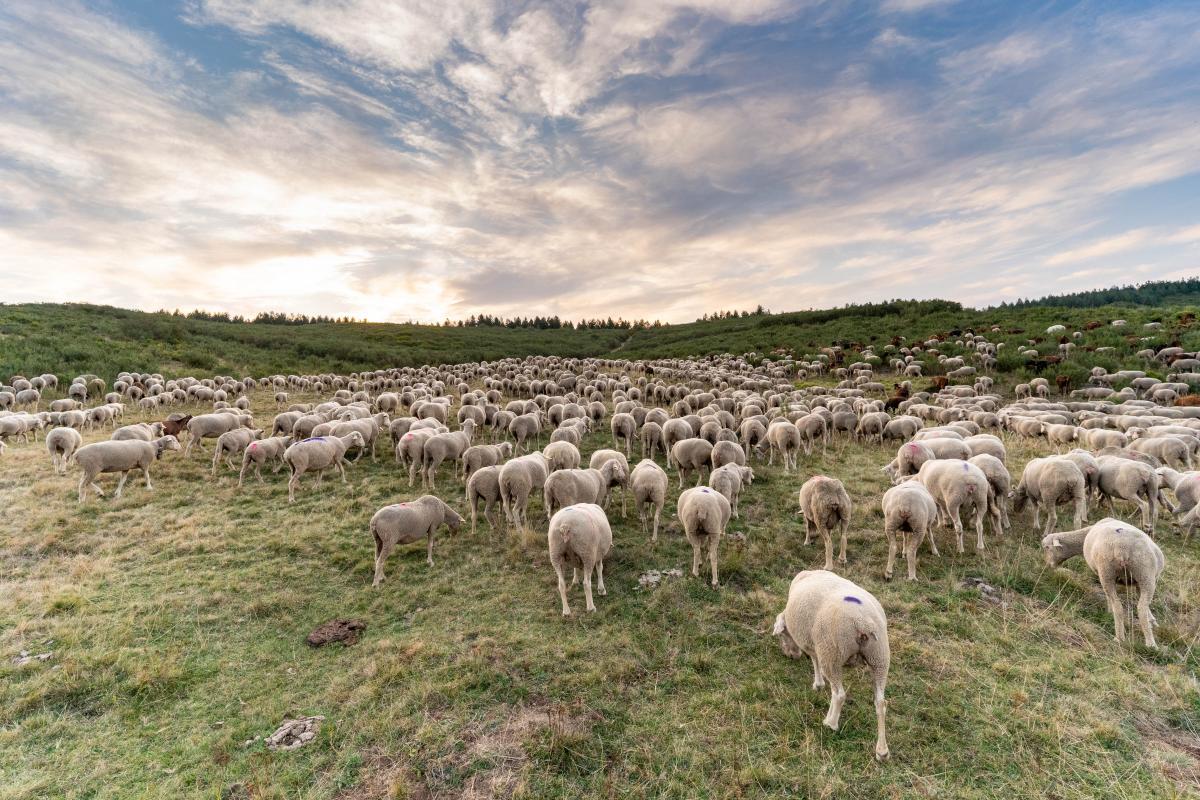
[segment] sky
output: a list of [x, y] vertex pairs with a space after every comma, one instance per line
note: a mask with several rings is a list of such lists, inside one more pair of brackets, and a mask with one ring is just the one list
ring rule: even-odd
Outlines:
[[1200, 4], [1193, 2], [1036, 2], [972, 0], [616, 0], [606, 3], [427, 0], [3, 0], [0, 23], [0, 301], [82, 301], [145, 309], [201, 308], [248, 315], [267, 310], [396, 321], [437, 321], [479, 314], [690, 320], [719, 309], [797, 310], [884, 299], [941, 297], [973, 304], [1200, 273]]

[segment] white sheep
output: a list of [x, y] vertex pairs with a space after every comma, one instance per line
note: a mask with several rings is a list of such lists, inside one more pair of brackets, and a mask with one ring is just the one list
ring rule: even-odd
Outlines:
[[1158, 580], [1165, 566], [1165, 559], [1161, 550], [1146, 533], [1122, 521], [1109, 517], [1087, 528], [1047, 535], [1042, 541], [1046, 563], [1054, 568], [1073, 556], [1082, 554], [1089, 567], [1096, 573], [1114, 618], [1115, 638], [1119, 643], [1125, 639], [1124, 621], [1125, 610], [1117, 589], [1118, 584], [1138, 587], [1138, 619], [1147, 647], [1156, 647], [1152, 626], [1155, 620], [1150, 608]]
[[463, 522], [463, 518], [439, 498], [427, 494], [415, 500], [386, 506], [378, 510], [371, 518], [369, 528], [375, 542], [375, 566], [372, 587], [378, 587], [383, 580], [386, 560], [396, 545], [412, 543], [422, 538], [427, 539], [427, 565], [433, 566], [432, 556], [435, 530], [444, 524], [451, 533], [456, 532]]
[[690, 477], [691, 472], [696, 471], [696, 486], [701, 485], [704, 469], [710, 465], [713, 445], [704, 439], [691, 438], [678, 441], [671, 448], [671, 461], [676, 465], [679, 481], [679, 488], [682, 489], [685, 476]]
[[888, 560], [884, 575], [890, 581], [893, 576], [897, 550], [896, 533], [902, 533], [902, 548], [906, 559], [908, 580], [916, 580], [917, 555], [919, 547], [925, 537], [929, 537], [930, 551], [936, 556], [940, 555], [937, 549], [933, 529], [938, 517], [937, 503], [922, 483], [910, 481], [889, 488], [882, 498], [882, 508], [884, 515], [884, 527], [889, 546]]
[[294, 502], [295, 491], [299, 484], [299, 479], [306, 472], [317, 471], [317, 485], [321, 483], [325, 470], [336, 467], [340, 474], [343, 483], [348, 483], [345, 474], [345, 466], [349, 464], [344, 455], [350, 447], [365, 448], [365, 442], [360, 432], [353, 431], [343, 436], [314, 437], [293, 443], [285, 450], [284, 460], [291, 470], [288, 486], [289, 492], [289, 503]]
[[484, 515], [493, 533], [498, 530], [499, 525], [493, 511], [501, 505], [500, 485], [499, 480], [500, 466], [483, 466], [473, 471], [466, 482], [466, 501], [471, 513], [471, 533], [475, 534], [477, 527], [477, 518], [480, 500], [484, 505]]
[[556, 574], [563, 616], [570, 616], [564, 569], [568, 563], [572, 568], [572, 586], [578, 581], [579, 571], [583, 572], [583, 582], [587, 612], [594, 612], [596, 608], [593, 601], [591, 577], [594, 570], [597, 578], [597, 593], [602, 596], [607, 595], [603, 574], [603, 561], [612, 548], [612, 534], [610, 525], [602, 508], [596, 504], [582, 503], [560, 509], [550, 520], [548, 535], [548, 549], [551, 562]]
[[823, 723], [832, 730], [838, 730], [846, 693], [843, 683], [843, 666], [862, 663], [871, 670], [874, 684], [874, 703], [877, 721], [876, 758], [882, 762], [890, 756], [885, 731], [886, 709], [885, 691], [890, 663], [890, 646], [885, 612], [875, 597], [860, 586], [829, 571], [812, 570], [799, 572], [791, 582], [786, 607], [776, 618], [772, 633], [779, 639], [782, 650], [788, 657], [797, 659], [806, 654], [811, 659], [814, 672], [813, 689], [820, 689], [829, 681], [832, 701]]
[[642, 533], [646, 533], [648, 510], [653, 507], [653, 526], [652, 541], [657, 541], [659, 522], [669, 485], [669, 479], [666, 473], [657, 463], [650, 459], [643, 459], [632, 471], [630, 482], [635, 505], [642, 525]]
[[956, 534], [958, 553], [964, 552], [963, 541], [963, 525], [960, 514], [962, 508], [969, 507], [974, 510], [974, 523], [977, 535], [976, 550], [984, 551], [983, 526], [984, 515], [995, 505], [990, 499], [991, 489], [986, 477], [980, 468], [967, 462], [954, 459], [935, 459], [923, 463], [916, 476], [909, 479], [921, 482], [934, 498], [942, 518], [952, 524]]
[[505, 515], [512, 527], [520, 527], [527, 523], [527, 512], [530, 496], [533, 491], [542, 489], [548, 476], [548, 463], [542, 452], [534, 452], [508, 461], [501, 468], [499, 476], [500, 494]]
[[740, 494], [745, 487], [752, 484], [754, 476], [752, 468], [748, 466], [729, 463], [713, 469], [710, 475], [708, 484], [726, 497], [731, 502], [733, 516], [740, 519], [740, 515], [738, 510]]
[[1043, 534], [1049, 534], [1056, 522], [1057, 504], [1074, 503], [1074, 524], [1078, 527], [1085, 525], [1088, 513], [1086, 478], [1074, 461], [1060, 457], [1031, 459], [1026, 465], [1014, 494], [1014, 512], [1021, 513], [1029, 501], [1033, 501], [1033, 515], [1035, 527], [1039, 525], [1039, 514], [1043, 511], [1047, 514]]
[[225, 458], [227, 466], [231, 469], [235, 468], [232, 457], [243, 452], [248, 445], [259, 438], [263, 432], [261, 429], [239, 428], [220, 435], [217, 439], [212, 464], [211, 477], [216, 477], [218, 465], [222, 458]]
[[242, 466], [239, 473], [238, 484], [239, 488], [243, 486], [244, 478], [250, 466], [254, 466], [255, 474], [260, 483], [265, 483], [261, 474], [261, 467], [268, 462], [274, 462], [272, 473], [277, 474], [284, 464], [284, 455], [287, 448], [293, 441], [291, 436], [275, 436], [265, 439], [261, 439], [249, 442], [243, 452]]
[[731, 516], [731, 505], [723, 495], [708, 487], [693, 487], [682, 492], [677, 502], [677, 514], [682, 524], [685, 534], [693, 549], [693, 560], [692, 575], [698, 578], [702, 550], [707, 549], [711, 567], [711, 583], [714, 589], [718, 587], [718, 545]]
[[53, 467], [58, 474], [66, 474], [68, 465], [74, 453], [82, 444], [82, 436], [76, 429], [64, 427], [57, 427], [48, 432], [45, 438], [45, 444], [50, 455]]
[[150, 478], [150, 467], [165, 451], [181, 449], [175, 436], [165, 436], [153, 442], [133, 441], [102, 441], [80, 447], [75, 453], [75, 462], [82, 470], [78, 491], [78, 500], [82, 503], [85, 498], [85, 490], [88, 485], [101, 497], [105, 493], [94, 481], [102, 473], [121, 472], [114, 497], [119, 498], [129, 474], [133, 469], [140, 469], [143, 473], [148, 491], [153, 489]]
[[847, 561], [847, 537], [852, 511], [850, 497], [841, 481], [827, 476], [814, 476], [803, 484], [798, 494], [800, 510], [805, 522], [805, 545], [810, 543], [814, 530], [820, 533], [825, 545], [825, 570], [833, 570], [833, 531], [839, 528], [841, 534], [840, 553], [837, 561], [844, 565]]

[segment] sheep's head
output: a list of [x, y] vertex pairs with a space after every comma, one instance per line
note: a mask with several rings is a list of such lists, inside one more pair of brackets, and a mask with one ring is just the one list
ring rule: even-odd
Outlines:
[[802, 650], [791, 636], [786, 627], [784, 613], [780, 613], [776, 619], [771, 634], [777, 638], [785, 655], [791, 658], [798, 659], [803, 655]]
[[1058, 534], [1049, 534], [1042, 539], [1041, 545], [1043, 550], [1044, 560], [1047, 565], [1051, 567], [1056, 567], [1069, 557], [1063, 544]]
[[460, 527], [464, 522], [464, 518], [449, 506], [445, 506], [445, 523], [449, 531], [453, 533], [458, 531]]

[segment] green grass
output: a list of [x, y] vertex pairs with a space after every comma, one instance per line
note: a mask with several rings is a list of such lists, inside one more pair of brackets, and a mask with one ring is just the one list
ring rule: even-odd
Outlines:
[[[0, 471], [0, 505], [7, 510], [0, 559], [0, 798], [290, 798], [381, 797], [895, 797], [1020, 798], [1169, 797], [1195, 794], [1200, 774], [1200, 699], [1195, 682], [1200, 558], [1163, 521], [1158, 534], [1169, 564], [1155, 602], [1161, 652], [1112, 642], [1112, 622], [1095, 581], [1077, 559], [1058, 571], [1044, 567], [1027, 517], [1004, 539], [988, 533], [986, 554], [954, 554], [951, 534], [940, 531], [941, 559], [921, 551], [918, 583], [882, 581], [886, 549], [878, 504], [890, 448], [849, 444], [801, 458], [799, 475], [761, 466], [730, 529], [747, 533], [747, 543], [720, 546], [721, 589], [687, 576], [648, 592], [635, 588], [642, 571], [690, 565], [691, 551], [673, 518], [674, 481], [658, 545], [612, 509], [615, 545], [605, 570], [609, 593], [586, 615], [578, 587], [569, 597], [576, 616], [563, 620], [545, 547], [545, 518], [539, 500], [531, 506], [532, 531], [439, 535], [432, 570], [420, 544], [399, 549], [379, 590], [370, 588], [373, 553], [366, 522], [379, 506], [418, 496], [387, 458], [349, 469], [350, 484], [304, 479], [295, 505], [288, 506], [284, 473], [237, 491], [230, 473], [210, 480], [208, 459], [172, 453], [155, 467], [153, 493], [131, 478], [123, 498], [75, 502], [76, 473], [55, 477], [41, 443], [11, 446]], [[810, 690], [811, 666], [785, 658], [768, 633], [795, 571], [821, 565], [821, 543], [805, 546], [794, 498], [802, 479], [816, 472], [842, 477], [856, 504], [846, 575], [876, 594], [888, 611], [893, 658], [888, 690], [890, 763], [873, 762], [874, 720], [867, 674], [853, 670], [840, 733], [821, 727], [829, 694]], [[298, 751], [276, 754], [244, 741], [269, 734], [286, 716], [325, 715], [319, 739]], [[302, 640], [313, 627], [332, 617], [362, 617], [370, 626], [358, 646], [309, 649]], [[991, 605], [960, 582], [974, 575], [1003, 590], [1004, 605]], [[1007, 438], [1013, 474], [1037, 452], [1021, 440]], [[51, 660], [18, 667], [9, 660], [23, 650], [55, 653]], [[437, 492], [462, 510], [461, 490], [445, 472]], [[260, 420], [274, 413], [265, 392], [253, 402]], [[583, 453], [608, 445], [607, 434], [594, 434]]]
[[[835, 309], [752, 316], [630, 330], [466, 328], [380, 323], [326, 323], [288, 326], [210, 321], [83, 304], [0, 305], [0, 378], [53, 372], [66, 382], [78, 374], [95, 373], [110, 381], [120, 371], [160, 372], [168, 377], [217, 374], [248, 375], [339, 372], [544, 355], [570, 357], [603, 356], [637, 359], [752, 353], [777, 359], [782, 354], [811, 359], [821, 348], [838, 343], [853, 357], [869, 344], [881, 358], [893, 337], [902, 336], [908, 345], [951, 331], [972, 329], [1001, 344], [1000, 371], [1023, 376], [1025, 362], [1016, 349], [1036, 338], [1041, 355], [1057, 353], [1057, 337], [1045, 335], [1046, 327], [1060, 323], [1077, 330], [1094, 321], [1106, 324], [1085, 334], [1075, 355], [1059, 369], [1081, 384], [1093, 364], [1112, 370], [1147, 366], [1132, 354], [1143, 347], [1177, 341], [1188, 350], [1200, 350], [1200, 327], [1183, 315], [1200, 316], [1200, 296], [1180, 294], [1167, 305], [1114, 305], [1091, 308], [1040, 306], [975, 310], [945, 301], [900, 301]], [[951, 356], [964, 354], [953, 335], [937, 349]], [[926, 375], [939, 372], [935, 356], [925, 356]], [[1154, 320], [1165, 324], [1162, 331], [1148, 332], [1141, 325]], [[1106, 323], [1120, 317], [1129, 321], [1128, 328], [1111, 328]], [[1116, 347], [1113, 353], [1087, 352], [1098, 347]]]

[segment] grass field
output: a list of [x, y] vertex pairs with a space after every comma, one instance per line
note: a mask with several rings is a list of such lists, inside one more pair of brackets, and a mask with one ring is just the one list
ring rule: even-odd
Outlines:
[[[349, 469], [350, 483], [303, 481], [296, 505], [288, 506], [284, 472], [238, 491], [231, 472], [209, 479], [210, 458], [171, 453], [155, 467], [153, 493], [131, 478], [124, 497], [75, 503], [76, 472], [55, 476], [41, 442], [12, 446], [2, 458], [0, 497], [7, 525], [0, 552], [0, 798], [135, 798], [828, 797], [1061, 798], [1193, 796], [1200, 788], [1200, 697], [1195, 680], [1200, 560], [1165, 521], [1158, 530], [1168, 565], [1155, 602], [1160, 651], [1112, 642], [1112, 622], [1094, 579], [1078, 558], [1057, 571], [1044, 567], [1027, 517], [1002, 539], [987, 532], [988, 552], [954, 555], [949, 532], [940, 531], [941, 559], [922, 550], [918, 583], [882, 581], [886, 549], [879, 505], [892, 448], [847, 444], [801, 459], [799, 475], [761, 466], [730, 529], [747, 536], [721, 544], [721, 589], [686, 576], [692, 553], [673, 518], [674, 480], [658, 545], [612, 508], [615, 544], [605, 571], [609, 592], [589, 616], [578, 588], [569, 596], [576, 616], [563, 620], [545, 547], [545, 517], [539, 500], [532, 504], [530, 532], [439, 535], [432, 570], [420, 544], [398, 550], [381, 589], [370, 589], [373, 552], [366, 524], [377, 507], [420, 495], [384, 456]], [[810, 690], [811, 667], [785, 658], [768, 632], [795, 571], [821, 566], [821, 544], [804, 545], [794, 492], [814, 472], [842, 477], [856, 502], [847, 576], [876, 594], [888, 611], [893, 666], [888, 688], [890, 763], [873, 762], [874, 720], [867, 674], [852, 673], [840, 733], [821, 727], [829, 694]], [[268, 752], [261, 741], [287, 716], [325, 715], [317, 741], [295, 752]], [[369, 626], [359, 645], [310, 649], [303, 637], [331, 617], [361, 617]], [[642, 572], [675, 567], [686, 571], [653, 591], [636, 588]], [[1034, 450], [1009, 436], [1009, 468], [1016, 476]], [[445, 471], [437, 492], [465, 512], [460, 486]], [[963, 583], [978, 577], [1002, 591], [999, 605]], [[266, 393], [258, 392], [253, 407], [260, 421], [275, 413]], [[54, 655], [19, 667], [11, 660], [22, 651]], [[598, 432], [584, 446], [584, 456], [609, 441]]]

